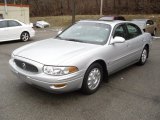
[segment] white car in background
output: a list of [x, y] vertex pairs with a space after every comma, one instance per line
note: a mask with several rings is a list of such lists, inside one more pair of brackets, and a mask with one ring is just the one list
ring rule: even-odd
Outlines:
[[46, 28], [50, 26], [50, 24], [44, 21], [38, 21], [35, 23], [35, 27], [40, 28]]
[[24, 23], [17, 20], [9, 19], [1, 19], [0, 22], [0, 42], [5, 41], [17, 40], [28, 41], [30, 38], [35, 36], [35, 32], [32, 25], [28, 25]]

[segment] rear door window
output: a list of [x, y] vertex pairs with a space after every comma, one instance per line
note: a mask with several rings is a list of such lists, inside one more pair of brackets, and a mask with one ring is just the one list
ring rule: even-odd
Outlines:
[[127, 37], [128, 35], [128, 39], [131, 39], [138, 36], [142, 34], [142, 32], [140, 28], [134, 24], [129, 24], [125, 25], [127, 26], [128, 33]]
[[11, 20], [9, 21], [8, 22], [8, 26], [11, 27], [21, 26], [21, 24], [16, 21]]
[[0, 21], [0, 28], [5, 28], [9, 25], [7, 25], [7, 21]]

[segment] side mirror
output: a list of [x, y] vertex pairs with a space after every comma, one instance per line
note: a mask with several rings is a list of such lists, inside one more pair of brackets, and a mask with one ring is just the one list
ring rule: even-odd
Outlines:
[[122, 37], [117, 36], [115, 37], [111, 40], [111, 44], [122, 43], [126, 42], [124, 41], [126, 40]]

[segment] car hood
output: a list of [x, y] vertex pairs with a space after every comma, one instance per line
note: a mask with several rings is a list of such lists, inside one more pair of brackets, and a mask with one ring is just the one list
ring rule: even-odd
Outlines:
[[17, 56], [29, 59], [46, 65], [62, 65], [60, 64], [64, 62], [63, 61], [72, 59], [72, 58], [82, 54], [93, 49], [94, 49], [101, 45], [97, 45], [84, 43], [75, 42], [62, 40], [52, 39], [46, 39], [48, 40], [43, 40], [38, 42], [32, 43], [28, 45], [22, 47], [18, 49], [13, 52], [14, 55]]

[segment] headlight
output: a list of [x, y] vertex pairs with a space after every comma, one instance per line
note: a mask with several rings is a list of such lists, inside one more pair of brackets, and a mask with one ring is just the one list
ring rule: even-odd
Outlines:
[[48, 66], [44, 66], [43, 69], [44, 73], [49, 75], [60, 76], [70, 74], [78, 71], [78, 68], [73, 66], [71, 67], [60, 67]]

